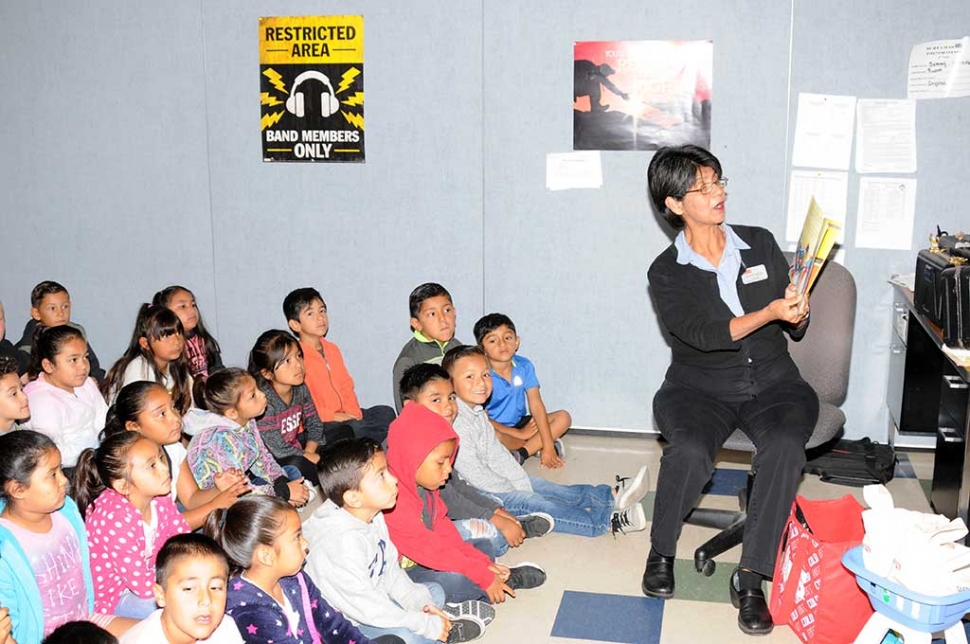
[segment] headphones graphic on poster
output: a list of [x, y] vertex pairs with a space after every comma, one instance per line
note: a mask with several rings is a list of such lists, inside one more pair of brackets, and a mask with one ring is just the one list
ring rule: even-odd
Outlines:
[[319, 71], [309, 70], [303, 72], [296, 77], [285, 104], [287, 111], [299, 118], [305, 118], [305, 93], [297, 90], [301, 84], [308, 80], [316, 80], [322, 82], [327, 90], [320, 93], [320, 103], [321, 115], [326, 118], [338, 112], [340, 108], [340, 101], [336, 98], [334, 89], [328, 77]]

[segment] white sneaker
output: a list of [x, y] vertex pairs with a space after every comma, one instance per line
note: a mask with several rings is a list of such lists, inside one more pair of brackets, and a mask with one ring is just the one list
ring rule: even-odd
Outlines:
[[624, 477], [616, 476], [617, 485], [615, 490], [617, 491], [614, 508], [618, 511], [622, 511], [638, 504], [646, 495], [649, 491], [649, 483], [648, 468], [644, 464], [632, 479]]
[[611, 532], [615, 536], [617, 532], [624, 533], [642, 531], [647, 527], [647, 522], [643, 506], [637, 503], [624, 511], [617, 511], [613, 513], [611, 520]]

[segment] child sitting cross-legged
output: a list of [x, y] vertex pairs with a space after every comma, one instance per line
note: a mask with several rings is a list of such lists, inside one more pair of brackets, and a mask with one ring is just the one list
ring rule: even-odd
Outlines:
[[[536, 512], [516, 517], [507, 511], [495, 497], [484, 493], [465, 481], [457, 471], [453, 471], [448, 481], [439, 491], [448, 508], [448, 517], [453, 520], [463, 539], [486, 538], [490, 540], [496, 557], [503, 555], [510, 546], [517, 547], [527, 538], [540, 537], [552, 531], [555, 521], [549, 514]], [[424, 363], [412, 366], [405, 371], [399, 387], [405, 400], [405, 405], [416, 404], [426, 407], [446, 419], [451, 425], [459, 412], [450, 376], [440, 365]]]
[[545, 582], [545, 571], [533, 564], [523, 564], [512, 569], [500, 564], [493, 563], [494, 553], [488, 540], [464, 541], [447, 515], [448, 509], [438, 490], [448, 481], [458, 444], [458, 437], [446, 419], [421, 405], [407, 404], [389, 429], [387, 458], [390, 471], [398, 481], [398, 496], [396, 506], [384, 513], [391, 539], [405, 558], [406, 571], [414, 582], [437, 582], [445, 589], [446, 601], [455, 603], [472, 600], [503, 602], [507, 593], [513, 596], [516, 589], [535, 587]]
[[303, 537], [300, 517], [291, 506], [277, 497], [255, 496], [242, 498], [229, 508], [215, 510], [207, 520], [205, 532], [221, 545], [227, 556], [230, 567], [226, 613], [234, 619], [245, 644], [367, 644], [372, 641], [381, 644], [403, 644], [403, 640], [393, 635], [382, 635], [370, 641], [340, 612], [331, 607], [312, 580], [302, 571], [307, 555], [307, 540]]
[[643, 531], [647, 524], [641, 501], [648, 491], [646, 467], [641, 468], [634, 480], [639, 483], [628, 487], [616, 496], [608, 485], [561, 485], [539, 477], [529, 476], [508, 450], [499, 442], [483, 407], [492, 392], [491, 373], [481, 347], [461, 346], [448, 351], [442, 365], [450, 374], [458, 400], [458, 415], [453, 426], [463, 445], [454, 464], [461, 475], [473, 485], [498, 497], [510, 513], [546, 512], [555, 519], [554, 531], [593, 537], [611, 531]]
[[551, 468], [563, 467], [564, 446], [560, 438], [570, 428], [571, 416], [566, 410], [547, 412], [540, 393], [540, 387], [532, 361], [517, 353], [520, 342], [514, 324], [508, 316], [496, 312], [483, 317], [476, 322], [473, 329], [476, 341], [486, 355], [492, 374], [492, 393], [485, 408], [499, 439], [513, 454], [520, 463], [541, 450], [540, 459], [542, 465]]
[[160, 608], [130, 629], [120, 639], [120, 644], [242, 644], [242, 639], [232, 618], [224, 614], [226, 605], [228, 577], [228, 561], [221, 547], [210, 538], [201, 534], [190, 533], [170, 537], [158, 553], [153, 591], [156, 603]]
[[[357, 625], [361, 632], [370, 637], [386, 634], [395, 634], [409, 644], [430, 644], [435, 641], [465, 643], [481, 636], [485, 628], [484, 620], [474, 615], [465, 615], [452, 620], [443, 610], [446, 593], [438, 583], [420, 584], [413, 582], [400, 567], [397, 550], [390, 539], [382, 512], [395, 506], [398, 493], [397, 480], [388, 470], [386, 457], [380, 445], [368, 438], [339, 442], [320, 466], [320, 482], [324, 495], [329, 499], [304, 522], [304, 532], [310, 545], [306, 570], [331, 604]], [[479, 611], [494, 615], [494, 609], [481, 601]]]
[[326, 303], [315, 288], [305, 287], [293, 291], [284, 298], [283, 309], [289, 328], [299, 339], [305, 363], [305, 381], [325, 429], [325, 436], [329, 442], [335, 442], [340, 437], [332, 437], [329, 433], [348, 426], [356, 437], [367, 437], [383, 443], [386, 439], [389, 423], [395, 418], [394, 410], [382, 404], [362, 409], [355, 392], [354, 383], [338, 346], [325, 338], [331, 327]]
[[196, 387], [196, 401], [202, 409], [192, 409], [183, 418], [183, 431], [193, 436], [188, 448], [187, 460], [191, 471], [200, 488], [206, 490], [216, 487], [216, 475], [238, 469], [247, 475], [254, 494], [278, 496], [296, 506], [301, 506], [309, 500], [309, 491], [296, 467], [290, 473], [280, 466], [266, 447], [257, 430], [256, 421], [266, 410], [266, 397], [258, 388], [254, 379], [248, 372], [237, 368], [224, 368], [213, 373]]

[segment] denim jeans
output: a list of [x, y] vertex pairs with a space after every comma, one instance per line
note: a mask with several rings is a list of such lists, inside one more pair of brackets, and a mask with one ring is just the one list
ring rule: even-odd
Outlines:
[[[447, 602], [454, 603], [470, 600], [478, 600], [490, 603], [487, 594], [471, 580], [463, 574], [455, 572], [446, 572], [433, 570], [420, 565], [416, 565], [406, 569], [406, 573], [414, 582], [421, 583], [435, 582], [443, 588], [445, 593]], [[490, 541], [486, 539], [476, 539], [468, 542], [488, 556], [493, 562], [495, 558]]]
[[490, 540], [495, 557], [499, 557], [505, 554], [509, 548], [509, 544], [502, 532], [490, 521], [483, 519], [466, 519], [452, 521], [463, 540], [468, 541], [479, 538]]
[[[362, 624], [358, 626], [358, 630], [368, 638], [372, 640], [382, 635], [391, 635], [399, 637], [407, 644], [437, 644], [438, 641], [421, 636], [403, 627], [393, 628], [381, 628]], [[441, 585], [433, 582], [429, 582], [424, 584], [431, 593], [433, 603], [440, 608], [445, 604], [445, 592]]]
[[604, 484], [595, 486], [583, 484], [571, 485], [563, 485], [548, 481], [539, 477], [530, 476], [533, 492], [518, 491], [493, 493], [511, 514], [518, 516], [533, 512], [544, 512], [552, 516], [555, 521], [554, 531], [592, 537], [606, 533], [610, 528], [614, 504], [614, 499], [610, 486]]
[[146, 618], [157, 609], [156, 603], [154, 597], [145, 599], [136, 596], [131, 591], [126, 589], [122, 593], [120, 598], [113, 612], [116, 616], [133, 618], [141, 620]]

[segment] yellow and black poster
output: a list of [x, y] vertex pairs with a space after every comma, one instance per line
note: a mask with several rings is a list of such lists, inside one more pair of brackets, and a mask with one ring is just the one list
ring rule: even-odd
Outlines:
[[263, 17], [259, 19], [261, 134], [264, 161], [348, 162], [365, 162], [364, 150], [363, 15], [343, 15], [339, 16], [303, 16]]

